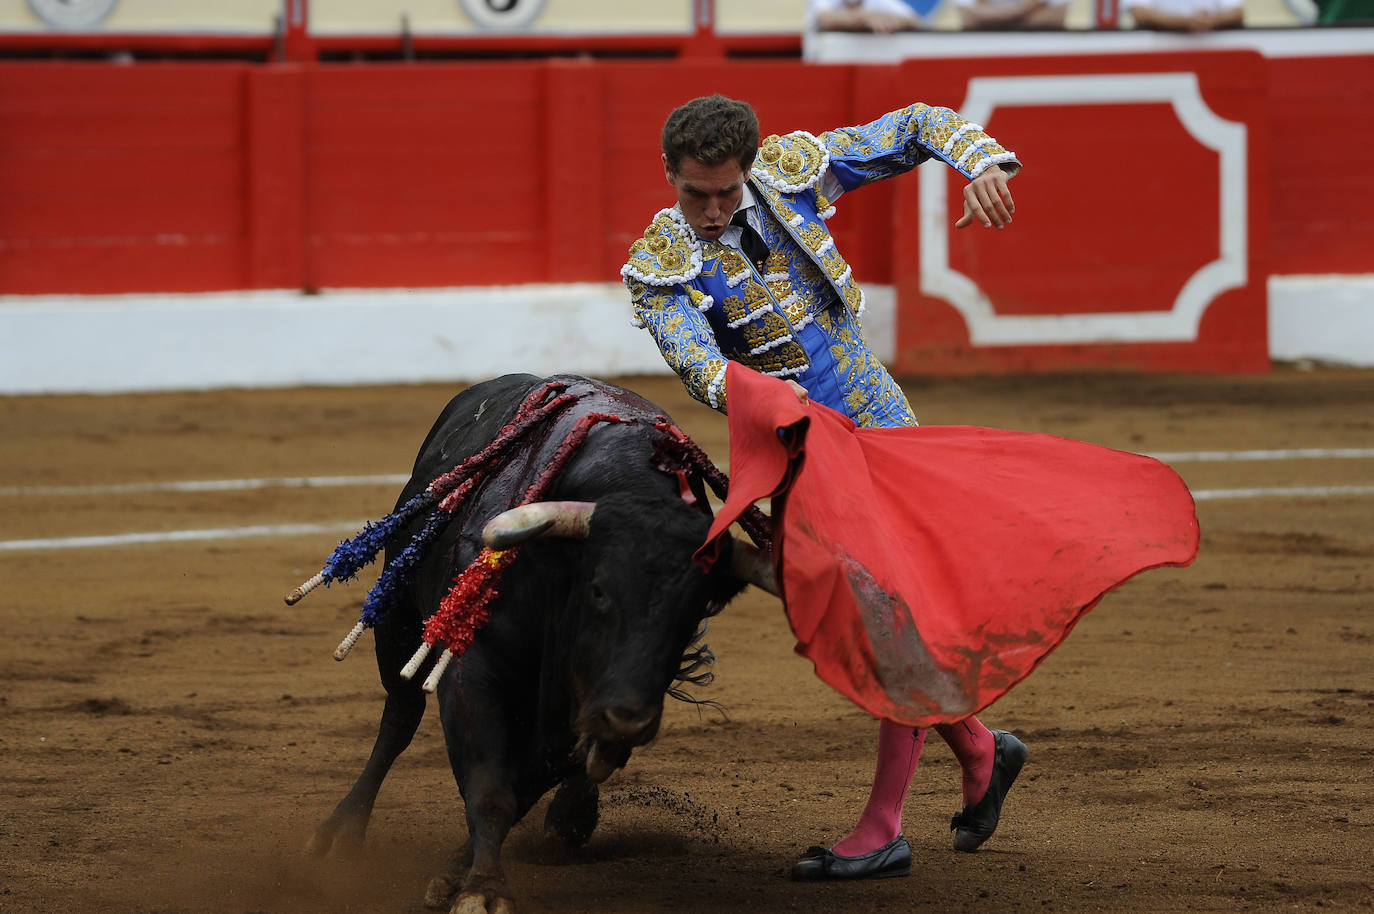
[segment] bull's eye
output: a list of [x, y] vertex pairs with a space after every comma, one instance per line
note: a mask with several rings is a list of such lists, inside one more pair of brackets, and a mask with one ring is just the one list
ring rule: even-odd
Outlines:
[[608, 608], [609, 600], [608, 594], [600, 584], [596, 582], [591, 582], [589, 594], [593, 607], [597, 610], [603, 612]]

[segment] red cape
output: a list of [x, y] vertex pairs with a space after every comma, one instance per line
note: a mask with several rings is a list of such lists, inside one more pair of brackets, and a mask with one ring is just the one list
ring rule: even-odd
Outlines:
[[699, 560], [709, 564], [729, 526], [754, 502], [772, 495], [775, 570], [799, 653], [813, 661], [819, 677], [875, 716], [918, 727], [959, 720], [989, 705], [1030, 673], [1106, 593], [1145, 569], [1193, 562], [1200, 534], [1191, 495], [1175, 471], [1155, 459], [1054, 436], [976, 427], [858, 428], [849, 418], [816, 403], [801, 404], [787, 384], [731, 362], [728, 373], [731, 485]]

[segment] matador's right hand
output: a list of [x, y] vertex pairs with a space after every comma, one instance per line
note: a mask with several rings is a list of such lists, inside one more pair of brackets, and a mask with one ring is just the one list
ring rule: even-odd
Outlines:
[[963, 228], [971, 224], [975, 219], [985, 227], [995, 227], [1000, 229], [1012, 222], [1012, 215], [1015, 211], [1015, 205], [1007, 183], [1009, 179], [1006, 173], [996, 165], [992, 165], [964, 188], [964, 214], [955, 224], [955, 228]]

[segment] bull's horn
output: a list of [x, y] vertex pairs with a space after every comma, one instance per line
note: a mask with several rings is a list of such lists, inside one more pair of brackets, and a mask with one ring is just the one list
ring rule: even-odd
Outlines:
[[755, 585], [775, 596], [779, 596], [779, 589], [776, 581], [771, 554], [761, 550], [749, 542], [735, 538], [732, 550], [732, 572], [741, 580]]
[[595, 507], [593, 502], [564, 501], [560, 502], [537, 502], [508, 510], [489, 521], [483, 529], [483, 542], [492, 549], [507, 549], [542, 535], [578, 538], [586, 538], [589, 533], [590, 520]]

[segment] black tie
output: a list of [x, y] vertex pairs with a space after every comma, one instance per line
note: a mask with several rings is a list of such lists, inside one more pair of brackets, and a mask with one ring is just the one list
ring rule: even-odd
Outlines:
[[747, 210], [742, 210], [735, 212], [730, 223], [741, 228], [741, 247], [746, 256], [751, 260], [757, 269], [761, 270], [769, 254], [768, 246], [762, 237], [749, 223], [747, 219]]

